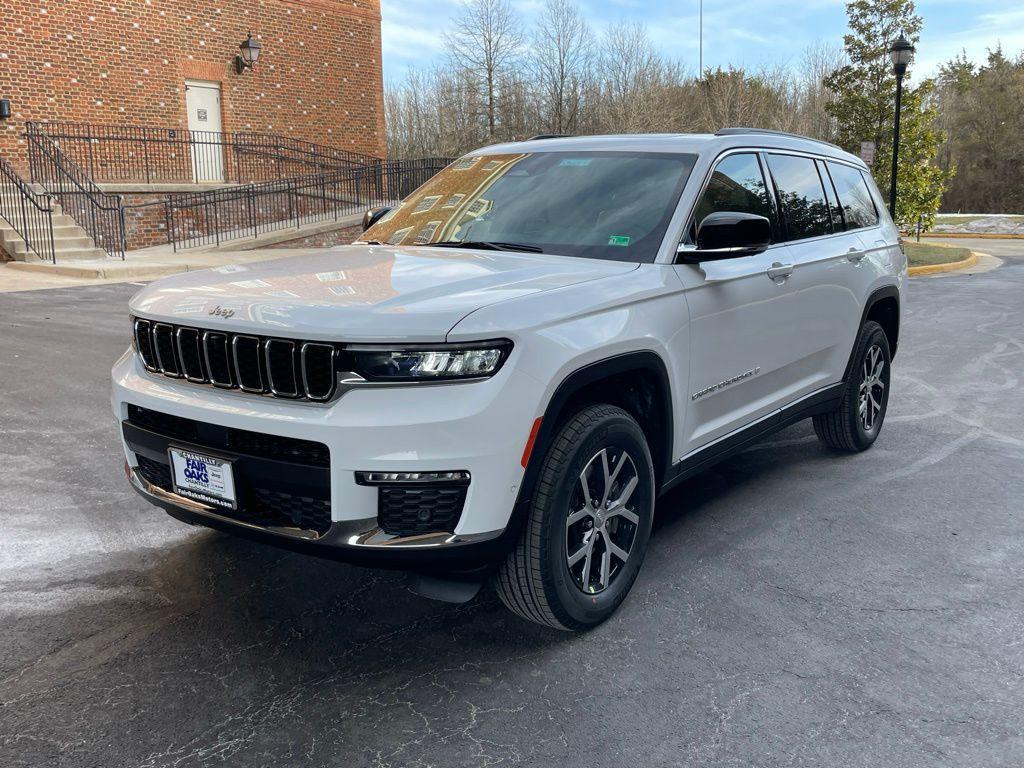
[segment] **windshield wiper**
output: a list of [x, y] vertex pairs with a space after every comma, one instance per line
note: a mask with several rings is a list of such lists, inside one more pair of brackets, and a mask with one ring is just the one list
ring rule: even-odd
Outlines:
[[444, 241], [428, 244], [432, 247], [440, 247], [463, 248], [502, 251], [517, 251], [535, 253], [543, 253], [543, 249], [534, 245], [495, 241]]

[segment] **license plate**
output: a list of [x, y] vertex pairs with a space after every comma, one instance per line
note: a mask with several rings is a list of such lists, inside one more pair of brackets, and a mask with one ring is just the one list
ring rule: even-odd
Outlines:
[[174, 489], [178, 494], [200, 501], [234, 509], [236, 505], [236, 496], [231, 461], [177, 448], [169, 448], [168, 452], [172, 469]]

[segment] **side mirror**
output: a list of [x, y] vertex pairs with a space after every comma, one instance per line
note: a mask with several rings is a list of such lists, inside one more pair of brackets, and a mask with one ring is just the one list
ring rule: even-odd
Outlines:
[[362, 231], [366, 231], [381, 219], [385, 215], [392, 210], [392, 206], [384, 206], [367, 210], [362, 220]]
[[749, 213], [720, 211], [709, 214], [700, 223], [697, 229], [695, 250], [680, 250], [677, 259], [678, 263], [696, 264], [701, 262], [734, 258], [760, 253], [767, 249], [772, 239], [771, 223], [766, 217]]

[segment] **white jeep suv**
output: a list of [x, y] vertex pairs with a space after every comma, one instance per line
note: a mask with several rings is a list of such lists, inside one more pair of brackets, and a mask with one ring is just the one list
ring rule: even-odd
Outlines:
[[188, 273], [154, 282], [130, 301], [135, 343], [113, 368], [113, 408], [122, 428], [126, 473], [137, 491], [175, 517], [308, 553], [412, 572], [421, 593], [450, 600], [467, 600], [490, 578], [507, 607], [526, 619], [560, 629], [581, 630], [605, 620], [630, 591], [647, 549], [656, 499], [674, 485], [773, 431], [811, 416], [819, 439], [832, 449], [860, 452], [874, 443], [884, 422], [907, 264], [894, 226], [863, 162], [834, 146], [797, 136], [750, 129], [725, 129], [713, 135], [552, 137], [488, 147], [457, 160], [395, 207], [368, 212], [361, 241], [315, 255]]

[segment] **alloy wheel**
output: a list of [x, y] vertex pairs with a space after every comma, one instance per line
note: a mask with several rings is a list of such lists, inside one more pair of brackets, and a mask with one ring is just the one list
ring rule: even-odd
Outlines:
[[586, 594], [597, 594], [608, 588], [623, 570], [631, 551], [640, 519], [631, 500], [640, 480], [636, 464], [626, 450], [614, 447], [604, 447], [585, 464], [573, 489], [566, 524], [566, 561], [576, 586]]
[[885, 359], [884, 354], [880, 346], [876, 344], [867, 349], [862, 366], [862, 376], [859, 391], [859, 415], [861, 424], [865, 431], [870, 433], [874, 429], [878, 417], [883, 407], [886, 384], [884, 380], [885, 368]]

